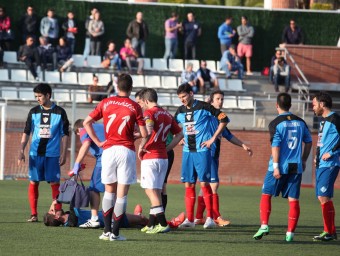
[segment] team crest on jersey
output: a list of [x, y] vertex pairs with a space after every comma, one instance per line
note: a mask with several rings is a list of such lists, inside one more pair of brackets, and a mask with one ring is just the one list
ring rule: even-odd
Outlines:
[[43, 122], [46, 123], [48, 122], [48, 117], [43, 117]]
[[191, 120], [192, 116], [192, 112], [188, 112], [187, 114], [186, 112], [186, 118], [187, 120]]
[[221, 120], [227, 117], [227, 115], [223, 112], [221, 112], [218, 116], [218, 120]]

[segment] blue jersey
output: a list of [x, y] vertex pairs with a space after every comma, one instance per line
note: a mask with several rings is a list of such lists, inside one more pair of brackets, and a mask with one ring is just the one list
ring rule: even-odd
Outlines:
[[202, 101], [194, 100], [192, 107], [190, 109], [184, 106], [179, 107], [175, 115], [175, 119], [178, 123], [182, 124], [184, 138], [186, 142], [183, 148], [183, 151], [188, 152], [200, 152], [209, 150], [207, 147], [201, 148], [201, 143], [208, 140], [213, 136], [214, 132], [210, 127], [211, 117], [215, 116], [220, 122], [227, 123], [228, 118], [225, 113], [215, 108], [211, 105], [207, 103]]
[[[279, 168], [281, 174], [295, 174], [303, 172], [302, 161], [302, 142], [307, 143], [311, 143], [312, 139], [308, 128], [305, 122], [300, 118], [288, 112], [281, 114], [277, 117], [269, 124], [270, 138], [272, 147], [280, 147], [279, 160]], [[272, 156], [271, 156], [268, 167], [268, 171], [273, 171], [273, 165]]]
[[[340, 116], [332, 111], [329, 115], [320, 122], [318, 137], [317, 147], [316, 152], [316, 167], [318, 168], [336, 166], [340, 166], [339, 160], [340, 146]], [[328, 153], [332, 156], [326, 161], [322, 160], [322, 155]]]
[[61, 138], [65, 135], [69, 136], [69, 122], [66, 113], [64, 109], [52, 103], [51, 108], [46, 110], [40, 105], [35, 107], [30, 110], [27, 119], [24, 131], [28, 136], [32, 133], [32, 137], [30, 151], [29, 155], [35, 156], [58, 157], [60, 156], [60, 144]]
[[[223, 137], [229, 141], [232, 139], [233, 135], [227, 127], [226, 127], [216, 140], [210, 147], [211, 152], [211, 156], [218, 160], [220, 153], [221, 138]], [[219, 124], [218, 120], [214, 117], [211, 118], [210, 127], [213, 133], [216, 131]], [[228, 121], [229, 122], [230, 122], [229, 118]]]

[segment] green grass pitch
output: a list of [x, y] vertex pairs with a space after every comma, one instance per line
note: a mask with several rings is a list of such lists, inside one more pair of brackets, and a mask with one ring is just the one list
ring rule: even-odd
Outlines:
[[[127, 237], [128, 241], [122, 242], [100, 241], [98, 237], [102, 230], [83, 230], [78, 228], [54, 227], [45, 227], [42, 221], [42, 216], [49, 208], [51, 201], [51, 189], [44, 181], [40, 186], [40, 194], [38, 207], [40, 223], [27, 223], [26, 220], [30, 214], [27, 196], [28, 181], [0, 181], [0, 255], [125, 255], [196, 255], [216, 256], [221, 255], [276, 255], [326, 255], [340, 255], [340, 240], [326, 243], [313, 242], [312, 237], [322, 231], [322, 222], [320, 206], [314, 195], [314, 189], [304, 187], [301, 192], [301, 214], [293, 243], [284, 242], [287, 222], [288, 202], [281, 198], [273, 198], [270, 222], [270, 234], [259, 241], [255, 241], [252, 237], [259, 227], [259, 203], [261, 187], [225, 186], [220, 186], [220, 208], [223, 216], [230, 219], [232, 224], [228, 227], [204, 230], [202, 226], [198, 226], [194, 229], [178, 230], [165, 234], [150, 235], [142, 233], [137, 229], [121, 229], [121, 234]], [[182, 184], [168, 186], [168, 206], [166, 214], [168, 219], [177, 215], [184, 210], [184, 189]], [[138, 185], [132, 185], [128, 198], [128, 212], [132, 212], [136, 203], [142, 204], [144, 214], [148, 215], [148, 200], [144, 192]], [[335, 191], [336, 222], [339, 226], [340, 200], [336, 197], [339, 191]], [[64, 210], [68, 208], [68, 204], [63, 206]]]

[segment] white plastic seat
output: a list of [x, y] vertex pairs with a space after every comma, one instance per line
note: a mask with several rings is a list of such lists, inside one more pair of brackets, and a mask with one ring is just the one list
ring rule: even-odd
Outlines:
[[84, 65], [84, 59], [83, 55], [78, 54], [74, 54], [72, 55], [73, 61], [74, 59], [73, 65], [79, 67], [83, 67]]
[[172, 106], [174, 106], [178, 107], [183, 105], [180, 99], [179, 99], [177, 94], [172, 94]]
[[50, 83], [60, 83], [60, 73], [57, 71], [45, 71], [45, 82]]
[[219, 89], [223, 91], [227, 91], [228, 90], [227, 86], [227, 82], [225, 78], [218, 78], [218, 83]]
[[216, 65], [217, 67], [216, 68], [216, 72], [220, 73], [221, 74], [225, 74], [225, 71], [221, 70], [220, 67], [220, 61], [217, 61]]
[[193, 69], [195, 72], [200, 68], [200, 64], [198, 60], [185, 60], [185, 68], [186, 68], [188, 63], [192, 63], [193, 65]]
[[[76, 95], [76, 102], [79, 103], [85, 103], [89, 102], [87, 100], [87, 91], [85, 90], [74, 90]], [[71, 90], [70, 94], [71, 92], [71, 101], [74, 101], [73, 93]]]
[[53, 90], [53, 99], [58, 102], [70, 102], [70, 91], [67, 89], [59, 89], [57, 88]]
[[149, 58], [140, 58], [138, 59], [143, 59], [144, 64], [143, 65], [143, 69], [147, 70], [151, 70], [152, 69], [151, 64], [151, 59]]
[[237, 79], [228, 79], [227, 82], [227, 90], [231, 91], [235, 91], [242, 92], [247, 91], [243, 88], [242, 81], [243, 80]]
[[[27, 71], [27, 81], [32, 82], [39, 82], [37, 81], [36, 81], [30, 71]], [[43, 72], [39, 72], [37, 73], [39, 80], [39, 81], [43, 81]]]
[[0, 81], [9, 81], [9, 73], [7, 69], [0, 69]]
[[160, 76], [150, 75], [146, 75], [145, 78], [145, 86], [149, 88], [159, 88], [161, 87]]
[[100, 56], [90, 55], [87, 58], [87, 62], [88, 66], [95, 67], [100, 67], [101, 65], [101, 58]]
[[1, 91], [1, 98], [4, 99], [14, 100], [18, 99], [17, 90], [17, 88], [15, 87], [0, 87]]
[[92, 84], [93, 80], [93, 73], [85, 72], [79, 72], [78, 74], [79, 84], [84, 85], [88, 85]]
[[216, 62], [213, 60], [208, 60], [206, 61], [207, 65], [207, 68], [214, 72], [218, 71], [216, 69]]
[[71, 84], [78, 84], [78, 76], [76, 72], [64, 72], [61, 74], [62, 82], [62, 83]]
[[238, 107], [241, 109], [254, 109], [254, 104], [253, 97], [251, 96], [239, 96], [238, 99]]
[[33, 90], [33, 88], [21, 88], [17, 91], [19, 91], [19, 98], [23, 100], [36, 100], [35, 97]]
[[98, 84], [101, 85], [107, 85], [111, 80], [111, 74], [107, 73], [97, 73], [98, 79]]
[[159, 93], [158, 94], [157, 93], [158, 99], [157, 103], [161, 106], [172, 106], [171, 98], [171, 94], [167, 93]]
[[237, 109], [238, 107], [237, 101], [237, 97], [235, 96], [224, 96], [223, 108], [228, 109]]
[[17, 52], [13, 51], [4, 51], [3, 61], [9, 63], [20, 63], [17, 60]]
[[144, 76], [142, 75], [131, 75], [133, 82], [133, 86], [136, 87], [145, 87], [144, 78]]
[[11, 81], [20, 82], [26, 82], [27, 80], [27, 70], [23, 69], [12, 69], [11, 72]]
[[154, 70], [165, 70], [169, 69], [167, 67], [167, 60], [162, 58], [154, 58], [152, 61], [152, 66]]
[[162, 76], [161, 79], [161, 83], [163, 88], [168, 89], [177, 89], [177, 80], [176, 76]]
[[169, 70], [174, 71], [182, 71], [184, 70], [183, 61], [182, 59], [170, 59], [169, 62]]

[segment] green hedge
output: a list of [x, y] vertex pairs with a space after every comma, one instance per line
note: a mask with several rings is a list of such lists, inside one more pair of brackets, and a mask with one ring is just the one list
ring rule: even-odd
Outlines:
[[[218, 27], [224, 20], [226, 16], [230, 15], [234, 17], [234, 27], [240, 24], [241, 15], [246, 15], [255, 29], [255, 37], [253, 41], [254, 49], [254, 53], [252, 65], [254, 70], [259, 70], [268, 65], [275, 48], [280, 43], [283, 27], [289, 23], [289, 19], [294, 18], [298, 25], [302, 27], [306, 35], [306, 44], [319, 45], [336, 45], [340, 32], [340, 15], [335, 13], [297, 12], [270, 11], [235, 9], [230, 9], [170, 6], [153, 6], [129, 4], [114, 4], [104, 3], [76, 2], [60, 0], [33, 0], [29, 1], [21, 0], [14, 0], [4, 3], [8, 14], [12, 18], [13, 28], [17, 39], [13, 45], [13, 49], [18, 49], [20, 36], [16, 26], [21, 15], [25, 12], [27, 4], [30, 3], [34, 5], [38, 15], [41, 17], [45, 16], [46, 10], [49, 6], [55, 8], [57, 16], [62, 20], [65, 17], [68, 10], [73, 10], [80, 25], [80, 31], [77, 37], [76, 53], [82, 53], [84, 44], [84, 34], [85, 30], [83, 24], [92, 7], [96, 7], [101, 11], [101, 15], [105, 24], [106, 31], [104, 41], [111, 39], [115, 41], [118, 48], [120, 48], [125, 38], [125, 31], [129, 21], [133, 19], [137, 11], [143, 11], [145, 19], [149, 26], [151, 34], [147, 42], [147, 57], [156, 58], [162, 57], [164, 53], [164, 21], [173, 10], [180, 14], [180, 18], [184, 19], [188, 11], [194, 11], [198, 20], [202, 25], [202, 36], [199, 40], [197, 48], [197, 57], [200, 59], [209, 59], [220, 60], [220, 54], [219, 42], [217, 38], [217, 31]], [[180, 39], [180, 45], [177, 58], [181, 58], [183, 54], [182, 39]]]

